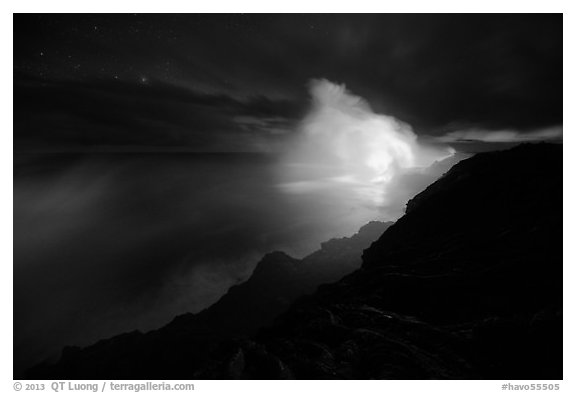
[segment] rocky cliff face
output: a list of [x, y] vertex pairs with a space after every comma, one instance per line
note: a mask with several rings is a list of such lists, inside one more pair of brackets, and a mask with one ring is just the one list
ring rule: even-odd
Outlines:
[[[393, 222], [373, 222], [364, 225], [354, 236], [329, 240], [321, 245], [321, 249], [300, 260], [281, 252], [268, 253], [258, 264], [249, 280], [233, 287], [216, 303], [200, 313], [180, 315], [163, 328], [144, 334], [137, 331], [102, 341], [85, 349], [69, 347], [64, 350], [62, 360], [56, 366], [42, 365], [30, 371], [30, 377], [40, 377], [44, 375], [65, 375], [69, 378], [94, 378], [115, 375], [119, 378], [145, 378], [150, 372], [162, 379], [167, 375], [173, 375], [179, 378], [190, 372], [190, 363], [194, 358], [200, 362], [216, 344], [226, 339], [242, 337], [255, 333], [261, 328], [271, 325], [276, 317], [287, 310], [297, 298], [314, 292], [320, 284], [332, 282], [359, 268], [362, 263], [361, 257], [363, 250], [379, 237]], [[159, 363], [154, 358], [166, 360]], [[161, 371], [153, 371], [159, 365]]]
[[260, 328], [270, 325], [276, 317], [285, 311], [295, 300], [301, 296], [313, 293], [319, 285], [335, 281], [360, 267], [362, 263], [361, 257], [363, 250], [379, 237], [393, 222], [371, 222], [361, 228], [358, 233], [350, 237], [333, 239], [322, 244], [321, 249], [300, 260], [293, 258], [282, 252], [274, 252], [266, 255], [258, 264], [249, 280], [232, 288], [216, 304], [197, 314], [187, 314], [177, 317], [169, 326], [181, 325], [186, 326], [194, 325], [197, 330], [202, 329], [213, 337], [233, 337], [255, 333]]
[[[137, 334], [116, 338], [83, 350], [69, 351], [55, 367], [38, 369], [33, 376], [55, 378], [172, 378], [195, 379], [238, 378], [360, 379], [379, 378], [406, 379], [443, 378], [518, 379], [562, 379], [562, 146], [540, 144], [520, 146], [508, 151], [479, 154], [456, 165], [448, 173], [408, 203], [406, 214], [364, 252], [362, 267], [335, 283], [323, 285], [312, 295], [300, 298], [270, 326], [246, 338], [238, 338], [216, 341], [195, 331], [193, 323], [175, 324], [148, 336], [145, 341]], [[294, 262], [284, 255], [277, 255], [287, 267]]]

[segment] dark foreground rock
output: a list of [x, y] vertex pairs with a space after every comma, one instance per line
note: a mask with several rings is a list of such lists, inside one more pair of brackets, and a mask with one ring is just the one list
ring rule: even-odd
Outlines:
[[[85, 349], [70, 347], [64, 349], [62, 358], [56, 366], [43, 364], [30, 371], [28, 375], [33, 378], [51, 375], [65, 375], [71, 379], [91, 378], [104, 378], [113, 375], [117, 378], [143, 378], [147, 375], [155, 375], [159, 380], [171, 374], [179, 378], [190, 371], [190, 362], [197, 358], [200, 365], [202, 357], [218, 343], [226, 339], [245, 337], [256, 332], [261, 328], [271, 325], [276, 317], [287, 310], [297, 298], [314, 292], [320, 284], [334, 282], [357, 269], [362, 265], [361, 253], [394, 223], [373, 221], [365, 225], [354, 236], [328, 240], [319, 250], [300, 260], [281, 252], [268, 253], [258, 264], [248, 281], [233, 287], [216, 303], [200, 313], [180, 315], [163, 328], [144, 334], [137, 331], [107, 339]], [[154, 357], [165, 358], [158, 370]]]
[[371, 378], [406, 379], [562, 379], [562, 146], [541, 144], [520, 146], [505, 152], [484, 153], [458, 163], [444, 176], [408, 203], [407, 213], [364, 252], [362, 268], [335, 283], [321, 286], [314, 294], [298, 300], [270, 326], [247, 338], [211, 340], [209, 334], [195, 331], [194, 324], [185, 321], [149, 334], [145, 340], [137, 333], [118, 337], [82, 350], [69, 350], [57, 366], [37, 368], [31, 376], [42, 378], [156, 378], [207, 379], [230, 378], [267, 379], [297, 378], [302, 379], [367, 379]]

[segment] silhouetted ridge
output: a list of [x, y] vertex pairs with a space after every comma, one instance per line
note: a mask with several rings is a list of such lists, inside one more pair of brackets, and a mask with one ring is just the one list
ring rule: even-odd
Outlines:
[[[309, 379], [425, 379], [429, 378], [518, 379], [562, 379], [562, 145], [537, 144], [520, 146], [507, 151], [478, 154], [459, 163], [440, 179], [410, 201], [405, 215], [387, 230], [364, 253], [362, 267], [335, 283], [322, 285], [314, 294], [299, 298], [267, 328], [250, 336], [217, 341], [194, 330], [197, 323], [183, 319], [153, 333], [115, 343], [101, 353], [91, 347], [70, 353], [56, 366], [37, 369], [33, 375], [40, 378], [147, 378], [213, 379], [228, 378], [266, 379], [290, 378]], [[307, 257], [299, 262], [281, 253], [268, 256], [254, 275], [254, 283], [261, 276], [274, 281], [276, 272], [295, 278], [307, 263]], [[337, 255], [344, 259], [350, 242], [326, 242], [320, 250], [308, 257], [319, 262], [313, 266], [335, 266], [329, 262]], [[240, 291], [247, 290], [247, 286], [234, 288], [221, 302], [232, 301]]]
[[[353, 236], [329, 240], [321, 245], [321, 249], [300, 260], [279, 251], [266, 254], [257, 265], [250, 278], [245, 282], [234, 286], [215, 304], [199, 313], [180, 315], [163, 328], [144, 334], [137, 332], [118, 336], [104, 340], [84, 349], [65, 347], [62, 358], [56, 367], [45, 365], [38, 367], [31, 372], [31, 376], [65, 375], [69, 378], [104, 378], [108, 375], [115, 375], [117, 379], [144, 378], [144, 374], [162, 379], [171, 376], [177, 377], [184, 376], [180, 367], [192, 361], [200, 361], [213, 346], [225, 339], [253, 334], [260, 328], [271, 325], [275, 317], [284, 312], [300, 296], [313, 293], [320, 284], [336, 281], [361, 266], [361, 252], [381, 235], [393, 222], [372, 222], [365, 225]], [[163, 356], [167, 353], [172, 353], [174, 359], [155, 370], [154, 356]], [[182, 358], [182, 363], [167, 371], [167, 365], [177, 360]], [[127, 367], [125, 363], [131, 360], [139, 366]], [[117, 366], [116, 361], [123, 363]], [[150, 364], [150, 368], [142, 364]]]
[[[298, 378], [432, 378], [561, 379], [562, 370], [562, 145], [523, 145], [508, 151], [479, 154], [456, 165], [445, 175], [408, 203], [407, 213], [363, 253], [363, 268], [334, 284], [323, 286], [314, 296], [296, 304], [260, 340], [268, 343]], [[305, 342], [324, 348], [325, 357], [305, 355], [304, 349], [297, 350], [292, 346]]]

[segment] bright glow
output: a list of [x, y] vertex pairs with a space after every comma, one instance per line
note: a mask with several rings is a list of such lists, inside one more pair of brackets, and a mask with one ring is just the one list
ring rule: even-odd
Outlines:
[[419, 143], [417, 137], [410, 126], [392, 117], [374, 113], [367, 102], [361, 98], [353, 95], [342, 85], [338, 85], [326, 80], [313, 80], [310, 85], [310, 91], [312, 98], [312, 109], [302, 123], [298, 134], [286, 158], [289, 168], [285, 181], [281, 186], [288, 193], [308, 193], [331, 188], [336, 192], [342, 192], [344, 184], [347, 191], [351, 191], [363, 202], [378, 207], [385, 205], [390, 191], [387, 187], [400, 175], [413, 168], [426, 168], [436, 161], [449, 157], [455, 152], [450, 148], [426, 147]]

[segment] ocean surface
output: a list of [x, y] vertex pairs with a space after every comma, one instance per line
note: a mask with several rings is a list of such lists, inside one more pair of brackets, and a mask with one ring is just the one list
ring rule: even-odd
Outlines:
[[351, 235], [370, 220], [394, 218], [369, 202], [365, 203], [342, 189], [315, 189], [311, 192], [286, 192], [286, 170], [276, 156], [261, 154], [128, 153], [59, 154], [14, 153], [14, 351], [15, 375], [41, 361], [55, 359], [64, 345], [84, 346], [113, 335], [137, 329], [145, 331], [160, 327], [180, 313], [199, 311], [212, 304], [231, 286], [247, 279], [260, 258], [267, 252], [282, 250], [298, 258], [318, 249], [321, 242], [331, 238]]

